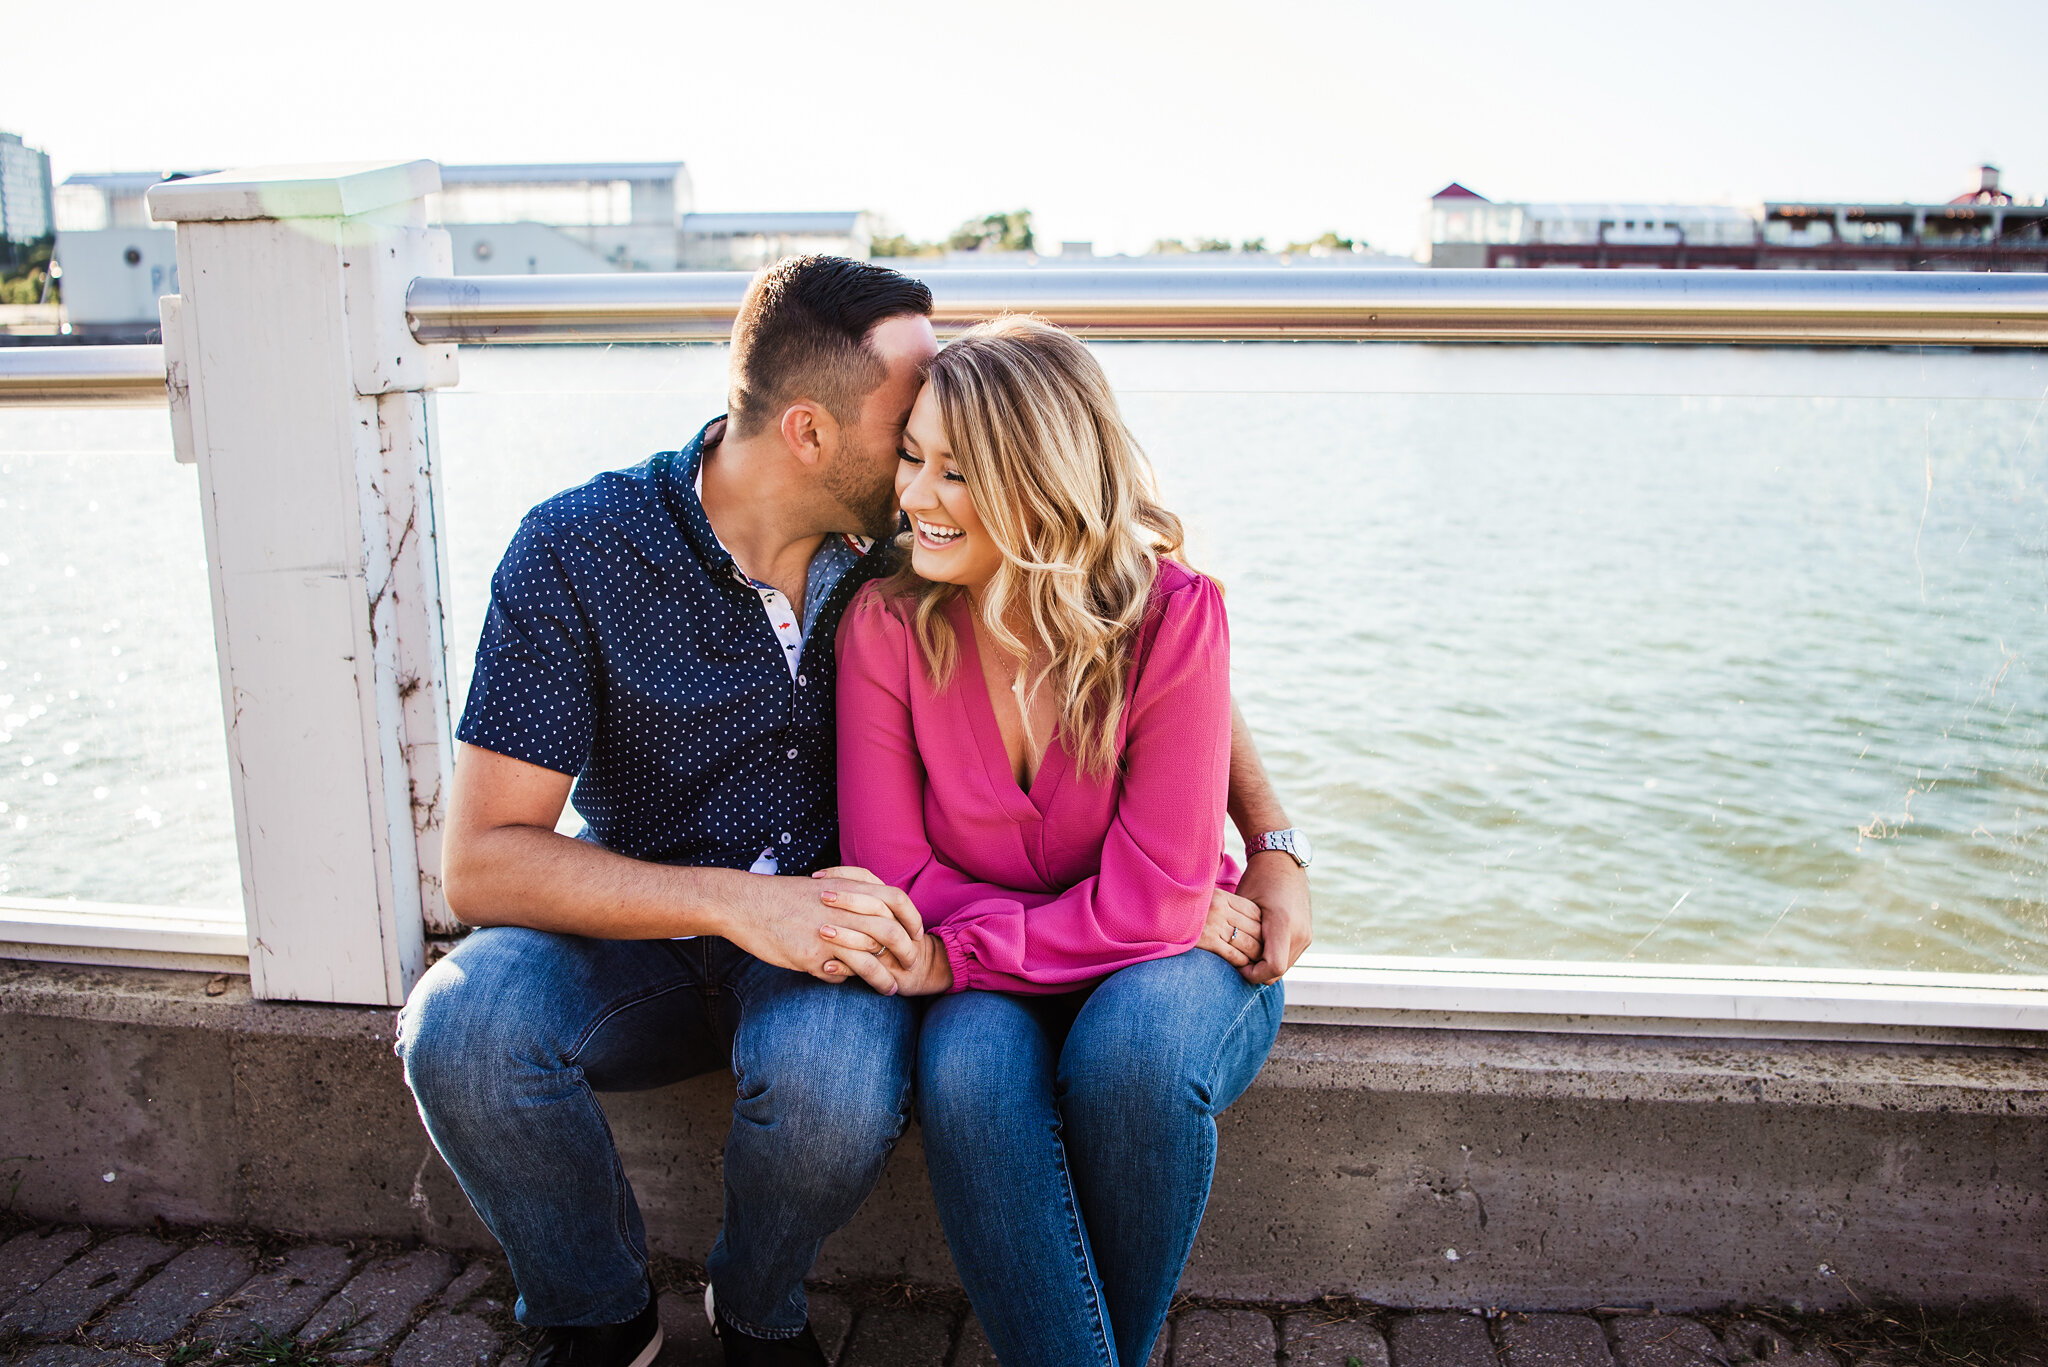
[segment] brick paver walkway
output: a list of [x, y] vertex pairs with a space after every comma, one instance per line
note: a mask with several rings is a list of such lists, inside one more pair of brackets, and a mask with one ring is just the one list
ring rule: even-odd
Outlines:
[[[221, 1358], [231, 1367], [312, 1367], [318, 1363], [403, 1367], [522, 1367], [530, 1345], [510, 1316], [511, 1283], [501, 1262], [430, 1250], [352, 1249], [320, 1244], [266, 1244], [258, 1237], [202, 1237], [55, 1228], [22, 1232], [0, 1244], [0, 1367], [196, 1367]], [[1198, 1305], [1179, 1308], [1149, 1367], [1591, 1367], [1857, 1367], [1814, 1345], [1794, 1345], [1767, 1324], [1734, 1321], [1723, 1336], [1696, 1319], [1661, 1315], [1477, 1314], [1292, 1306]], [[995, 1356], [958, 1293], [819, 1287], [812, 1296], [813, 1323], [836, 1367], [995, 1367]], [[721, 1361], [703, 1320], [701, 1286], [671, 1267], [659, 1303], [667, 1341], [655, 1367], [696, 1367]]]

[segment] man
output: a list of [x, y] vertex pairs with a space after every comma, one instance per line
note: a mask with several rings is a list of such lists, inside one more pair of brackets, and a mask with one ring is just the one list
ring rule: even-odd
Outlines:
[[[739, 1084], [726, 1150], [724, 1227], [707, 1261], [714, 1326], [729, 1364], [822, 1364], [801, 1285], [825, 1237], [852, 1218], [908, 1118], [917, 1015], [880, 958], [830, 950], [819, 927], [847, 921], [819, 893], [854, 886], [803, 876], [837, 861], [832, 687], [837, 620], [856, 588], [878, 571], [894, 521], [893, 477], [902, 430], [936, 347], [924, 285], [866, 262], [803, 256], [769, 267], [751, 285], [732, 332], [730, 417], [712, 421], [688, 446], [551, 498], [527, 516], [498, 570], [462, 726], [443, 866], [449, 906], [478, 930], [424, 977], [402, 1014], [398, 1048], [430, 1136], [512, 1263], [521, 1322], [545, 1327], [535, 1367], [647, 1367], [660, 1343], [640, 1216], [594, 1093], [654, 1087], [729, 1065]], [[1276, 978], [1308, 942], [1308, 897], [1280, 811], [1240, 725], [1234, 729], [1232, 815], [1248, 836], [1277, 831], [1273, 853], [1253, 856], [1241, 893], [1264, 907], [1265, 958], [1245, 971]], [[912, 942], [893, 917], [860, 924], [907, 964]], [[575, 840], [554, 830], [572, 789], [586, 830]]]

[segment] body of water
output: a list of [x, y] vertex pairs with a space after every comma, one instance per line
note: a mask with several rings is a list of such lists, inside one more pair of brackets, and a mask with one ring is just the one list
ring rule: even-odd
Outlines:
[[[1116, 344], [1099, 348], [1172, 504], [1191, 524], [1193, 560], [1227, 585], [1235, 687], [1293, 816], [1315, 835], [1318, 947], [1361, 953], [2048, 973], [2048, 364], [2028, 354], [1269, 344]], [[193, 471], [172, 465], [160, 414], [0, 412], [0, 595], [9, 606], [0, 682], [0, 884], [17, 895], [220, 906], [235, 904], [235, 865]], [[526, 507], [557, 489], [679, 443], [722, 406], [721, 347], [465, 349], [462, 386], [438, 401], [457, 688], [465, 684], [493, 564]]]

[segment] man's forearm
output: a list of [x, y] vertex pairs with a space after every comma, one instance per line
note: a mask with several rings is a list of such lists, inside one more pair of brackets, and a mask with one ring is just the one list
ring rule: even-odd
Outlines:
[[764, 889], [757, 875], [721, 868], [676, 867], [632, 859], [587, 842], [534, 826], [504, 826], [470, 834], [448, 853], [445, 881], [450, 908], [466, 923], [477, 926], [507, 925], [607, 939], [656, 939], [698, 934], [728, 935], [735, 920]]
[[1269, 779], [1243, 716], [1233, 698], [1231, 712], [1231, 743], [1227, 808], [1229, 816], [1242, 838], [1248, 842], [1259, 834], [1287, 828], [1290, 824]]

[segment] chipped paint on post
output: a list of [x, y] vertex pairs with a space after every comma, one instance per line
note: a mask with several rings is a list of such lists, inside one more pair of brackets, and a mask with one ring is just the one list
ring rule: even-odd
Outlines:
[[397, 1005], [424, 968], [426, 934], [447, 924], [438, 881], [440, 817], [451, 759], [430, 388], [455, 382], [454, 349], [413, 342], [404, 319], [404, 293], [412, 278], [450, 270], [447, 235], [424, 225], [424, 196], [439, 186], [432, 162], [234, 171], [155, 186], [149, 202], [157, 220], [177, 222], [182, 298], [166, 312], [177, 333], [169, 348], [186, 389], [190, 451], [199, 466], [254, 991], [261, 997]]

